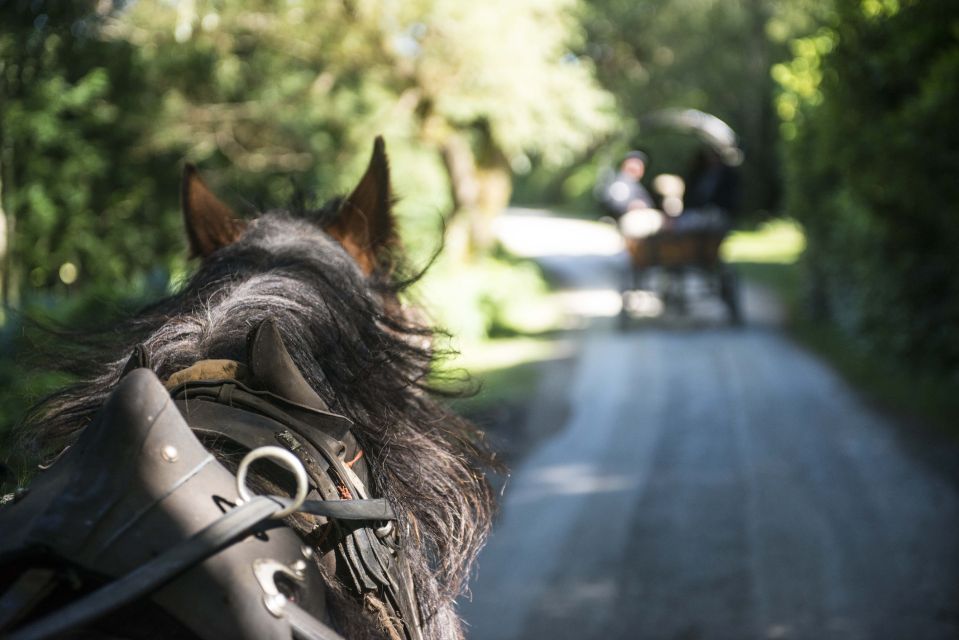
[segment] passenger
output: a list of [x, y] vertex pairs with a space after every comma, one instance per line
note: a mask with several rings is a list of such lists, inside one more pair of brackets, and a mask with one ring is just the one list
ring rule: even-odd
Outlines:
[[645, 174], [648, 156], [639, 150], [629, 152], [622, 161], [619, 171], [601, 190], [600, 201], [606, 213], [615, 218], [624, 234], [631, 237], [644, 237], [656, 233], [663, 227], [664, 219], [662, 212], [658, 210], [652, 197], [640, 181]]
[[738, 177], [733, 167], [727, 165], [716, 151], [710, 148], [703, 148], [695, 156], [687, 179], [683, 213], [672, 223], [671, 229], [678, 232], [695, 231], [713, 231], [722, 233], [728, 231], [731, 225], [731, 217], [738, 205]]

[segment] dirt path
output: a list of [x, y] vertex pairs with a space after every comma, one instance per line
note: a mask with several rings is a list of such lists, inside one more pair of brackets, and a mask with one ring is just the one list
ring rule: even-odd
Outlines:
[[[790, 342], [775, 327], [776, 311], [762, 295], [753, 292], [746, 301], [747, 329], [729, 329], [711, 317], [708, 304], [694, 323], [645, 322], [625, 334], [606, 329], [614, 323], [596, 319], [570, 372], [571, 386], [555, 402], [568, 402], [565, 424], [518, 465], [507, 488], [501, 518], [481, 560], [471, 602], [462, 604], [474, 640], [517, 638], [814, 639], [956, 638], [959, 634], [959, 498], [955, 476], [927, 466], [917, 454], [926, 445], [902, 441], [901, 430], [868, 408], [828, 367]], [[582, 239], [589, 234], [572, 232], [580, 252], [572, 253], [548, 218], [520, 224], [538, 240], [537, 258], [572, 286], [592, 291], [596, 299], [616, 283], [616, 249], [599, 243], [592, 255]], [[603, 316], [595, 299], [582, 312]], [[542, 238], [557, 239], [552, 250]]]

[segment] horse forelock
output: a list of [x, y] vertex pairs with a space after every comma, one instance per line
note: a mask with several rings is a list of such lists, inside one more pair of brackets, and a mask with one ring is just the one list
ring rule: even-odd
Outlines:
[[252, 222], [238, 241], [207, 258], [181, 290], [110, 330], [119, 339], [112, 348], [102, 348], [90, 362], [96, 372], [83, 383], [50, 398], [35, 411], [25, 427], [39, 443], [50, 437], [64, 442], [86, 425], [115, 385], [132, 345], [142, 342], [157, 375], [163, 379], [201, 359], [222, 358], [245, 360], [247, 335], [267, 317], [276, 323], [291, 355], [311, 386], [335, 409], [354, 420], [356, 436], [370, 460], [375, 488], [393, 501], [406, 524], [407, 549], [421, 603], [427, 637], [457, 637], [460, 632], [452, 606], [488, 530], [493, 505], [481, 466], [489, 458], [470, 426], [431, 397], [425, 381], [432, 357], [427, 337], [433, 333], [396, 310], [400, 306], [387, 303], [398, 287], [388, 276], [365, 277], [346, 252], [313, 221], [317, 216], [270, 212]]

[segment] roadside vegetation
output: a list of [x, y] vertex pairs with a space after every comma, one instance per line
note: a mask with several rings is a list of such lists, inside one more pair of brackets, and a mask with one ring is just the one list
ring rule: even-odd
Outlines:
[[692, 108], [715, 114], [738, 132], [744, 153], [741, 222], [748, 227], [786, 211], [803, 227], [805, 248], [785, 221], [732, 239], [729, 250], [747, 275], [777, 288], [794, 311], [794, 325], [824, 350], [862, 355], [835, 357], [853, 379], [879, 378], [882, 396], [947, 409], [959, 382], [959, 285], [952, 248], [959, 244], [957, 138], [959, 47], [955, 35], [959, 4], [950, 0], [496, 0], [476, 4], [450, 0], [373, 1], [199, 0], [181, 3], [12, 0], [0, 3], [0, 414], [0, 442], [29, 402], [64, 380], [35, 366], [35, 352], [54, 345], [28, 330], [27, 316], [68, 326], [94, 325], [174, 289], [189, 271], [178, 208], [179, 173], [184, 161], [196, 163], [219, 193], [241, 212], [336, 196], [359, 176], [374, 135], [386, 135], [397, 198], [396, 210], [414, 271], [444, 245], [445, 251], [411, 296], [433, 308], [435, 321], [457, 335], [467, 364], [495, 389], [494, 368], [470, 362], [467, 355], [548, 331], [556, 319], [537, 269], [496, 252], [492, 222], [508, 203], [539, 205], [572, 213], [593, 210], [592, 193], [597, 177], [630, 148], [643, 145], [653, 159], [648, 173], [684, 173], [698, 142], [689, 136], [650, 134], [638, 125], [644, 114], [665, 108]]
[[434, 375], [441, 387], [454, 392], [466, 392], [452, 401], [458, 409], [472, 416], [500, 420], [505, 417], [494, 415], [498, 408], [507, 412], [527, 401], [534, 394], [539, 377], [541, 363], [555, 358], [561, 350], [561, 339], [557, 334], [563, 315], [539, 269], [533, 262], [500, 254], [484, 263], [450, 271], [440, 269], [432, 276], [428, 275], [419, 289], [424, 308], [435, 310], [436, 321], [450, 336], [441, 338], [436, 347], [450, 354], [437, 362]]
[[756, 230], [734, 232], [723, 247], [724, 258], [734, 264], [742, 277], [774, 294], [784, 306], [786, 317], [786, 328], [794, 338], [832, 364], [852, 385], [860, 390], [877, 406], [909, 422], [919, 419], [955, 436], [959, 436], [959, 400], [954, 383], [950, 379], [917, 369], [898, 359], [893, 351], [870, 349], [850, 338], [837, 326], [817, 321], [807, 305], [809, 279], [804, 273], [808, 268], [809, 255], [804, 253], [806, 240], [803, 230], [794, 220], [777, 220], [760, 226]]

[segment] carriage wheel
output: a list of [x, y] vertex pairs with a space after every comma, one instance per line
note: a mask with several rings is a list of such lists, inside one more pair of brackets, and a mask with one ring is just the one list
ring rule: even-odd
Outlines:
[[729, 320], [732, 325], [739, 326], [743, 324], [740, 289], [738, 276], [734, 270], [727, 265], [723, 265], [719, 274], [720, 294], [722, 300], [726, 306], [729, 314]]
[[662, 297], [664, 308], [674, 313], [679, 317], [683, 317], [687, 315], [689, 310], [688, 301], [686, 290], [686, 272], [681, 268], [667, 268], [664, 274], [665, 279], [662, 291]]
[[629, 327], [630, 315], [626, 305], [627, 295], [628, 292], [623, 292], [622, 297], [622, 306], [617, 318], [617, 326], [620, 331], [625, 332]]
[[630, 257], [630, 261], [623, 275], [621, 290], [621, 309], [618, 315], [617, 321], [619, 330], [623, 331], [627, 330], [629, 326], [630, 314], [627, 303], [629, 297], [629, 293], [641, 289], [643, 278], [643, 269], [635, 264]]
[[630, 292], [637, 289], [639, 277], [636, 267], [632, 264], [630, 264], [623, 276], [623, 280], [621, 288], [621, 308], [618, 315], [617, 322], [620, 331], [625, 331], [628, 327], [630, 316], [627, 303]]

